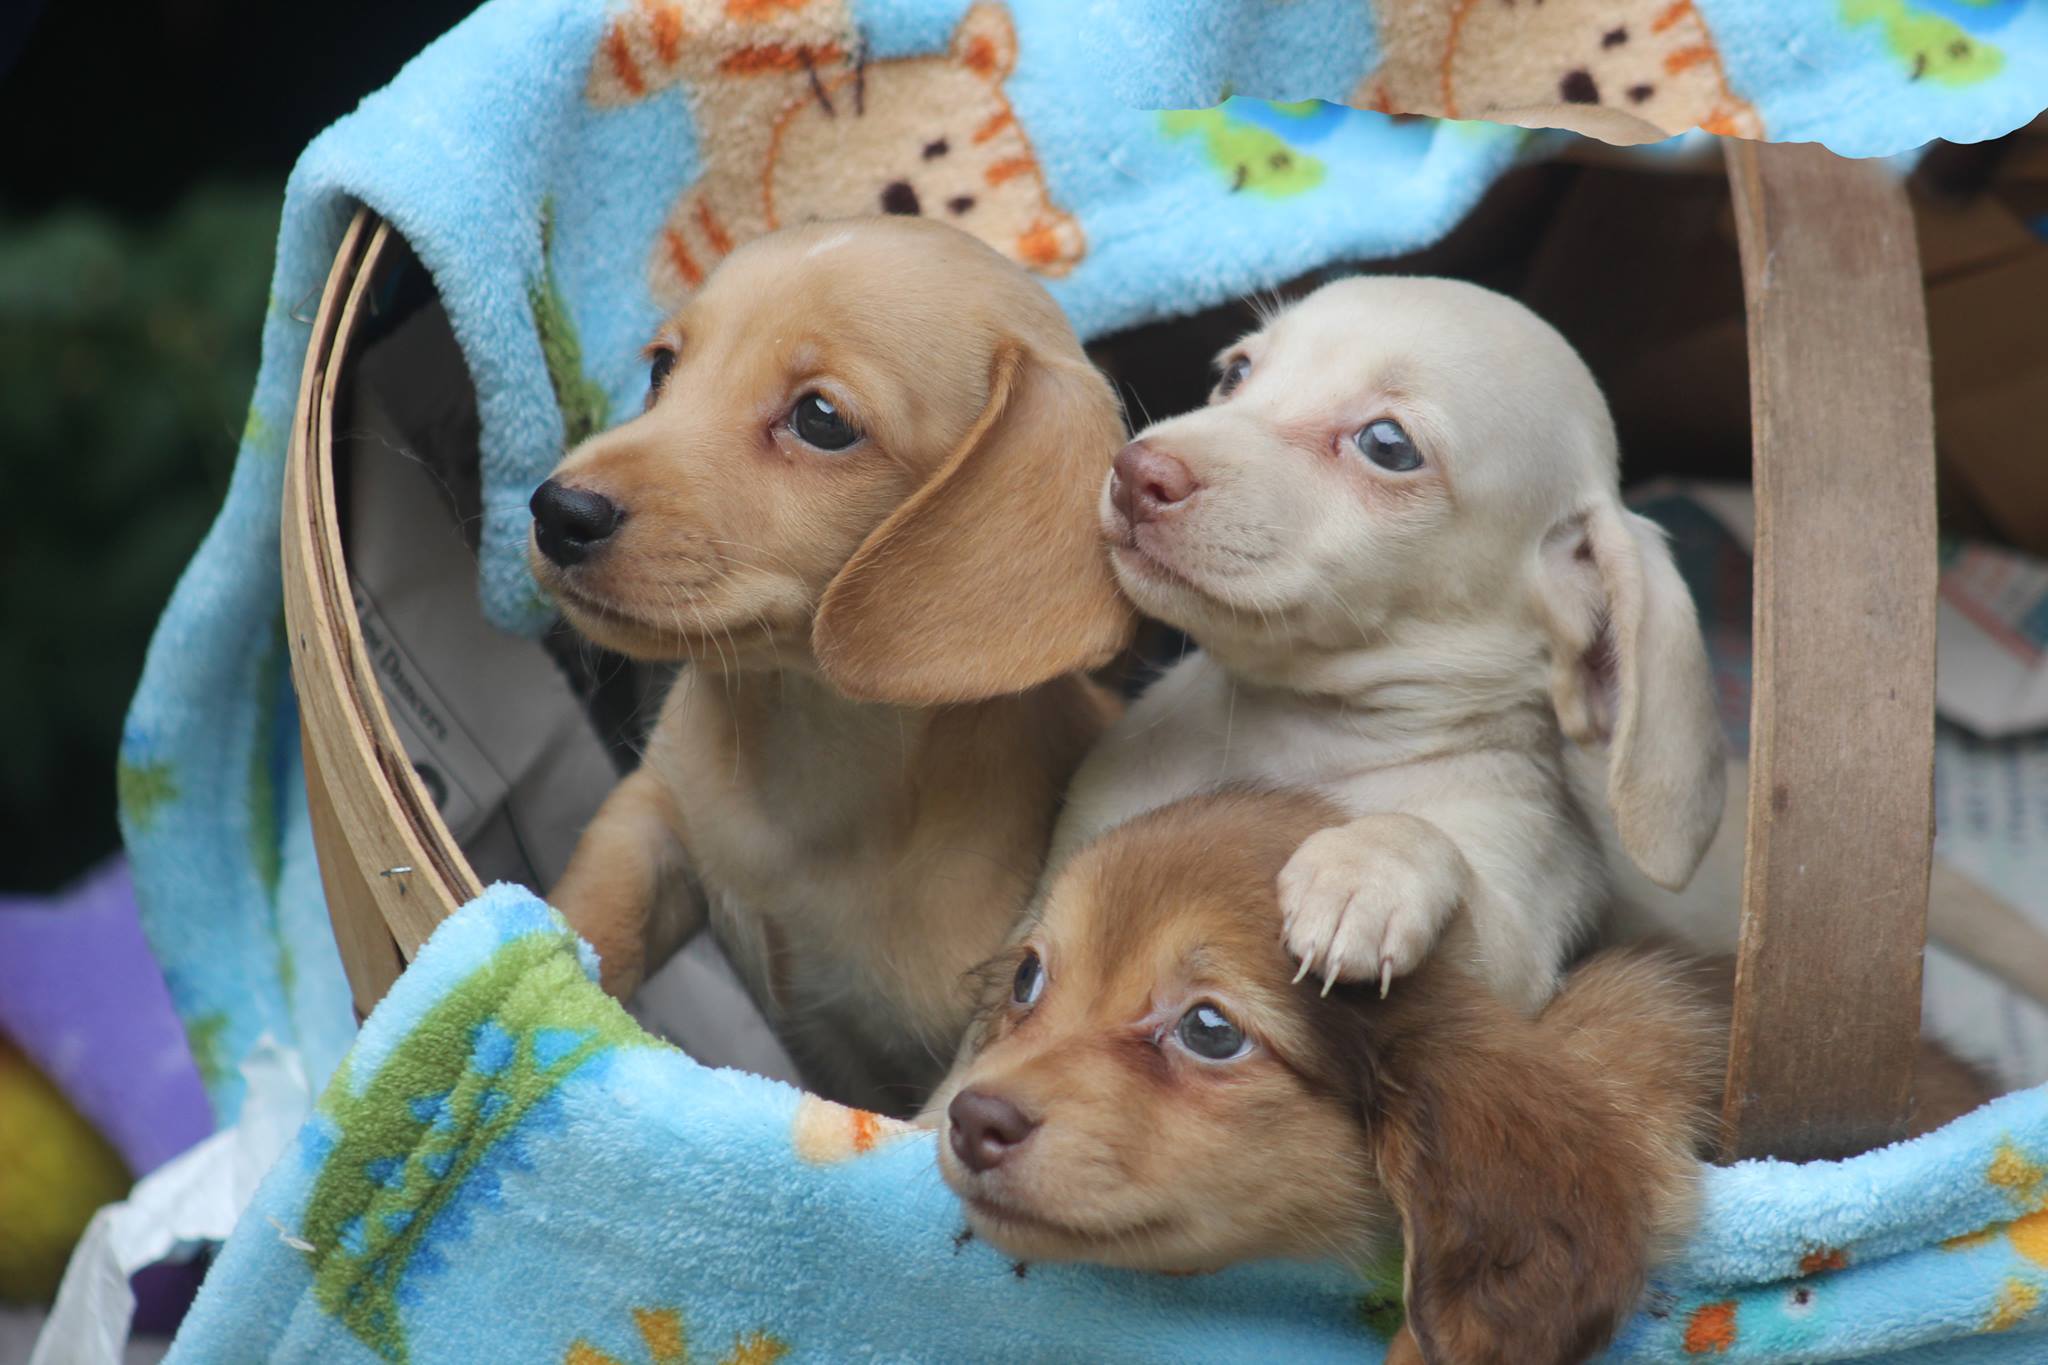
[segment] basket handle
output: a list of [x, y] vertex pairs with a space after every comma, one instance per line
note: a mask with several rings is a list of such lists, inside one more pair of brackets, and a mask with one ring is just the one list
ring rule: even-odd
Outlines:
[[1805, 1160], [1838, 1157], [1902, 1138], [1911, 1112], [1931, 857], [1937, 535], [1930, 360], [1914, 224], [1903, 187], [1879, 165], [1843, 159], [1816, 145], [1728, 141], [1726, 151], [1746, 296], [1756, 504], [1753, 691], [1743, 906], [1724, 1117], [1724, 1154]]
[[335, 497], [333, 418], [350, 342], [369, 311], [369, 292], [394, 238], [388, 226], [359, 209], [342, 240], [314, 320], [287, 455], [280, 536], [285, 610], [314, 843], [334, 933], [359, 1018], [376, 1004], [441, 920], [482, 891], [479, 883], [416, 774], [390, 718], [364, 643], [347, 578]]

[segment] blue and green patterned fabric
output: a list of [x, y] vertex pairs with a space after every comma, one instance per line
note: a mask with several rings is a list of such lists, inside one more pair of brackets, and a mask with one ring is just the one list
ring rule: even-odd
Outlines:
[[[1398, 1318], [1398, 1287], [1333, 1266], [1258, 1264], [1211, 1276], [1177, 1277], [1064, 1265], [1017, 1265], [971, 1238], [935, 1167], [931, 1133], [808, 1097], [781, 1083], [703, 1067], [645, 1036], [595, 984], [595, 961], [546, 905], [501, 885], [445, 923], [377, 1010], [214, 1265], [170, 1362], [530, 1362], [553, 1365], [806, 1361], [1375, 1361]], [[1759, 1161], [1706, 1170], [1705, 1219], [1686, 1256], [1665, 1273], [1607, 1358], [1630, 1362], [2048, 1361], [2048, 1088], [2008, 1096], [1930, 1136], [1846, 1162], [1795, 1166]]]

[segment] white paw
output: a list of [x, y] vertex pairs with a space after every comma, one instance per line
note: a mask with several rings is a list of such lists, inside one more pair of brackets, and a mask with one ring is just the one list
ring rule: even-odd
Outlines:
[[1383, 828], [1366, 820], [1317, 832], [1300, 846], [1282, 871], [1278, 884], [1285, 946], [1301, 965], [1297, 980], [1313, 972], [1323, 978], [1325, 991], [1336, 982], [1377, 981], [1384, 996], [1394, 977], [1410, 973], [1427, 955], [1463, 894], [1457, 871], [1463, 860], [1440, 834], [1418, 841], [1402, 824]]

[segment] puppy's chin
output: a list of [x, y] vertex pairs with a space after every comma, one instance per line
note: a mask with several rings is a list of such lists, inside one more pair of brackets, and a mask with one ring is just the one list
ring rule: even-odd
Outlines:
[[[969, 1228], [977, 1239], [1022, 1262], [1080, 1262], [1144, 1270], [1210, 1269], [1190, 1263], [1174, 1246], [1172, 1219], [1135, 1213], [1085, 1225], [1067, 1219], [1020, 1186], [1014, 1172], [1004, 1171], [992, 1178], [968, 1173], [946, 1152], [939, 1161], [943, 1180], [961, 1202]], [[1076, 1207], [1100, 1208], [1100, 1202], [1080, 1196]]]
[[1126, 597], [1144, 613], [1182, 630], [1199, 631], [1221, 607], [1203, 581], [1177, 566], [1170, 553], [1160, 547], [1145, 545], [1126, 531], [1110, 540], [1110, 555], [1113, 572]]
[[1161, 1220], [1140, 1220], [1118, 1228], [1084, 1229], [1062, 1224], [1025, 1207], [962, 1195], [963, 1208], [974, 1236], [1015, 1260], [1026, 1262], [1080, 1262], [1134, 1270], [1188, 1272], [1219, 1268], [1202, 1262], [1191, 1249], [1176, 1247], [1171, 1225]]
[[696, 593], [686, 598], [669, 597], [660, 612], [645, 612], [592, 589], [585, 575], [564, 571], [530, 547], [529, 561], [536, 580], [576, 632], [601, 647], [637, 660], [663, 663], [705, 661], [731, 668], [771, 667], [794, 660], [791, 651], [801, 652], [801, 643], [769, 624], [775, 614], [767, 610], [741, 611], [701, 599]]
[[1111, 561], [1114, 574], [1125, 596], [1144, 614], [1186, 633], [1198, 644], [1210, 649], [1252, 650], [1264, 657], [1276, 649], [1291, 653], [1312, 632], [1305, 628], [1308, 616], [1302, 600], [1278, 585], [1261, 592], [1258, 584], [1233, 583], [1183, 563], [1169, 551], [1132, 543], [1126, 539], [1112, 542]]

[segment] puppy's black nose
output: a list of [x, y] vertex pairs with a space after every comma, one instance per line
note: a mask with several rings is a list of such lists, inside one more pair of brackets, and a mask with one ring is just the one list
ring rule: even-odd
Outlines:
[[1131, 526], [1161, 518], [1193, 494], [1200, 485], [1188, 468], [1181, 460], [1142, 441], [1134, 441], [1122, 449], [1113, 461], [1111, 488], [1112, 503]]
[[962, 1090], [948, 1106], [949, 1140], [955, 1155], [974, 1172], [985, 1172], [998, 1165], [1030, 1136], [1037, 1125], [1011, 1102], [999, 1096], [976, 1090]]
[[585, 560], [594, 546], [611, 535], [622, 519], [621, 510], [606, 497], [591, 490], [570, 487], [550, 478], [535, 491], [529, 505], [535, 521], [535, 541], [544, 555], [559, 566], [567, 567]]

